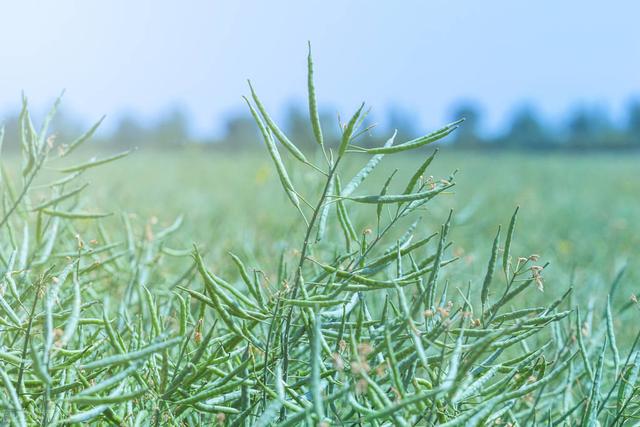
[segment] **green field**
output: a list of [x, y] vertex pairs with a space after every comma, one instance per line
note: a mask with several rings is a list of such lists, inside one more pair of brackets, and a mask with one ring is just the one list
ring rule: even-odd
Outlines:
[[[635, 221], [640, 215], [640, 173], [635, 156], [582, 156], [450, 151], [445, 148], [428, 164], [432, 150], [415, 150], [413, 156], [392, 153], [363, 155], [344, 149], [335, 162], [320, 158], [296, 162], [289, 153], [278, 154], [229, 152], [200, 148], [171, 151], [136, 151], [125, 157], [102, 152], [87, 162], [89, 146], [65, 159], [52, 154], [44, 139], [31, 135], [22, 158], [4, 157], [0, 263], [5, 268], [0, 295], [0, 410], [11, 425], [66, 425], [89, 422], [99, 425], [243, 426], [416, 425], [531, 425], [549, 420], [559, 425], [625, 425], [640, 415], [640, 355], [637, 323], [638, 233]], [[405, 144], [382, 149], [405, 150]]]
[[[636, 155], [552, 155], [516, 153], [449, 152], [445, 149], [432, 164], [427, 174], [444, 178], [457, 168], [456, 185], [450, 195], [438, 198], [423, 215], [422, 233], [436, 232], [451, 208], [455, 210], [452, 253], [461, 258], [451, 281], [458, 285], [474, 280], [473, 285], [479, 286], [489, 255], [491, 241], [499, 224], [506, 225], [515, 207], [521, 206], [513, 250], [520, 256], [538, 254], [551, 265], [545, 273], [547, 289], [537, 297], [548, 301], [568, 286], [574, 273], [575, 294], [585, 304], [590, 297], [603, 297], [618, 271], [627, 265], [618, 296], [619, 300], [628, 300], [640, 276], [637, 254], [640, 244], [637, 220], [640, 216], [640, 158]], [[154, 152], [140, 151], [91, 175], [101, 208], [136, 213], [140, 222], [155, 215], [162, 223], [169, 223], [181, 214], [185, 214], [184, 231], [180, 236], [181, 242], [187, 248], [192, 240], [209, 246], [217, 258], [211, 260], [217, 269], [233, 271], [226, 257], [227, 250], [255, 255], [261, 265], [273, 266], [272, 255], [303, 239], [303, 224], [292, 212], [266, 153], [231, 153], [203, 150], [199, 151]], [[378, 188], [392, 170], [398, 168], [398, 190], [430, 151], [425, 151], [422, 156], [385, 158], [367, 184], [371, 188]], [[361, 218], [375, 218], [370, 209], [353, 218], [356, 229], [363, 230], [376, 224], [363, 222]], [[293, 174], [295, 182], [311, 181], [310, 175]], [[351, 164], [355, 172], [360, 165], [354, 160]], [[334, 236], [341, 237], [337, 227]]]

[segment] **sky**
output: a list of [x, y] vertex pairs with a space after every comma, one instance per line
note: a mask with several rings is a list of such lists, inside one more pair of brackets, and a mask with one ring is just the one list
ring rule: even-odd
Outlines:
[[453, 105], [465, 99], [480, 103], [489, 129], [500, 129], [517, 106], [533, 103], [551, 122], [579, 104], [601, 106], [616, 120], [630, 99], [640, 94], [640, 2], [632, 0], [609, 2], [586, 0], [553, 0], [517, 1], [509, 0], [407, 1], [272, 0], [268, 1], [70, 0], [43, 1], [23, 0], [0, 4], [0, 113], [17, 108], [23, 90], [35, 111], [43, 111], [64, 88], [64, 109], [90, 123], [106, 113], [108, 130], [124, 112], [148, 121], [178, 106], [190, 115], [194, 132], [202, 135], [221, 130], [226, 116], [243, 108], [241, 96], [247, 93], [246, 78], [251, 78], [263, 101], [277, 117], [291, 101], [305, 102], [307, 40], [311, 41], [316, 65], [316, 83], [319, 103], [346, 117], [364, 100], [380, 118], [392, 104], [412, 113], [425, 131], [450, 119]]

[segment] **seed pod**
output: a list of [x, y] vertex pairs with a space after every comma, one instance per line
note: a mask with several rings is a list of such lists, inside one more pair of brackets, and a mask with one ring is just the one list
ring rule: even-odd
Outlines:
[[604, 361], [605, 357], [606, 343], [603, 343], [596, 367], [595, 377], [594, 378], [587, 403], [587, 407], [584, 414], [583, 425], [596, 426], [597, 424], [597, 417], [601, 401], [600, 391], [603, 375]]
[[106, 379], [91, 386], [81, 391], [77, 396], [85, 396], [98, 393], [107, 390], [113, 386], [120, 383], [137, 371], [143, 365], [138, 362], [133, 364], [120, 372], [116, 375], [110, 376]]
[[[384, 154], [379, 154], [373, 156], [367, 163], [351, 180], [345, 187], [342, 192], [341, 195], [345, 197], [349, 196], [354, 190], [358, 188], [360, 184], [364, 181], [380, 162], [384, 156]], [[385, 142], [384, 147], [388, 147], [393, 145], [397, 132], [398, 131], [394, 131], [393, 135]]]
[[78, 194], [90, 185], [88, 183], [81, 186], [60, 195], [44, 202], [31, 209], [33, 211], [37, 211], [57, 204], [64, 200], [65, 200]]
[[47, 386], [51, 384], [52, 380], [46, 368], [43, 364], [42, 360], [38, 354], [34, 343], [32, 339], [30, 342], [30, 352], [32, 363], [33, 361], [34, 372], [40, 380], [44, 382]]
[[[397, 169], [395, 169], [385, 182], [381, 190], [380, 195], [382, 197], [386, 195], [388, 190], [388, 188], [394, 176], [397, 172]], [[377, 205], [376, 211], [377, 225], [378, 229], [380, 228], [381, 218], [384, 203], [379, 202]]]
[[268, 132], [257, 113], [247, 98], [244, 98], [251, 112], [251, 113], [259, 128], [263, 137], [264, 141], [271, 156], [282, 185], [286, 192], [289, 198], [296, 208], [300, 209], [299, 199], [294, 189], [290, 179], [283, 164], [276, 146], [273, 141], [271, 134]]
[[322, 147], [324, 144], [322, 130], [317, 105], [315, 91], [313, 61], [311, 51], [311, 44], [309, 43], [308, 55], [307, 59], [308, 67], [308, 76], [307, 80], [308, 92], [308, 99], [310, 120], [315, 138], [317, 143]]
[[291, 152], [291, 154], [303, 163], [308, 163], [307, 159], [301, 151], [295, 146], [278, 126], [273, 121], [258, 97], [250, 81], [248, 82], [253, 99], [268, 127], [285, 148]]
[[333, 195], [336, 176], [331, 176], [329, 181], [325, 199], [322, 205], [318, 225], [316, 237], [316, 242], [321, 241], [325, 234], [326, 230], [327, 222], [330, 210], [330, 200]]
[[324, 420], [324, 404], [322, 394], [322, 387], [320, 382], [321, 368], [321, 350], [322, 328], [322, 319], [317, 308], [316, 311], [314, 321], [314, 327], [312, 335], [310, 356], [311, 358], [311, 392], [312, 400], [316, 416], [318, 420]]
[[424, 173], [435, 157], [438, 152], [437, 147], [430, 156], [425, 160], [414, 174], [408, 183], [403, 193], [404, 194], [408, 194], [412, 192], [419, 180], [423, 177]]
[[353, 197], [347, 197], [345, 198], [359, 203], [380, 204], [399, 203], [422, 200], [429, 200], [447, 189], [451, 188], [455, 184], [449, 183], [451, 184], [446, 184], [432, 190], [428, 190], [416, 193], [397, 195], [373, 195]]
[[389, 147], [383, 147], [364, 149], [361, 151], [371, 154], [386, 154], [395, 153], [415, 149], [439, 140], [443, 138], [455, 130], [465, 119], [461, 119], [452, 123], [451, 123], [440, 129], [425, 136], [414, 139], [401, 144]]
[[86, 170], [95, 167], [123, 158], [129, 155], [133, 150], [129, 150], [101, 159], [94, 158], [89, 161], [85, 163], [65, 168], [60, 169], [59, 172], [66, 173], [73, 173]]
[[126, 402], [136, 399], [144, 395], [148, 390], [144, 388], [127, 393], [110, 396], [100, 396], [78, 395], [70, 397], [69, 402], [81, 405], [88, 405], [111, 404]]
[[282, 299], [283, 302], [292, 305], [302, 307], [319, 307], [317, 308], [331, 307], [348, 303], [348, 300], [338, 300], [316, 299], [311, 300], [303, 299], [305, 300], [297, 299]]
[[338, 157], [341, 158], [345, 153], [351, 139], [357, 123], [360, 117], [362, 111], [364, 107], [364, 102], [361, 105], [351, 118], [345, 127], [342, 134], [341, 144], [340, 144]]
[[88, 370], [92, 370], [109, 366], [127, 364], [168, 348], [179, 343], [182, 337], [175, 337], [165, 341], [160, 341], [145, 347], [139, 350], [119, 355], [109, 356], [80, 366], [80, 369]]
[[18, 425], [21, 427], [25, 427], [27, 426], [24, 409], [23, 408], [20, 400], [17, 393], [11, 380], [1, 365], [0, 367], [0, 376], [11, 401], [12, 410], [8, 411], [8, 415], [16, 420]]
[[610, 295], [607, 299], [606, 314], [606, 327], [609, 346], [613, 354], [614, 364], [615, 371], [617, 376], [620, 364], [620, 357], [619, 352], [617, 346], [612, 317]]
[[486, 372], [480, 377], [472, 383], [466, 387], [460, 387], [457, 392], [452, 399], [452, 403], [456, 404], [477, 393], [480, 392], [484, 385], [498, 372], [502, 365], [494, 365]]
[[73, 141], [67, 146], [61, 157], [67, 156], [81, 145], [90, 139], [106, 117], [107, 116], [102, 116], [89, 130]]
[[516, 223], [517, 215], [519, 209], [519, 205], [514, 212], [511, 218], [508, 228], [503, 255], [503, 268], [505, 275], [508, 279], [509, 272], [509, 268], [511, 245]]
[[481, 294], [481, 298], [482, 310], [484, 313], [484, 308], [488, 297], [489, 287], [490, 287], [495, 268], [499, 246], [500, 236], [500, 227], [499, 227], [494, 240], [492, 250], [485, 277], [483, 283]]
[[[338, 200], [336, 203], [336, 211], [339, 222], [344, 234], [346, 242], [346, 249], [349, 253], [351, 250], [352, 243], [358, 239], [358, 236], [349, 217], [348, 212], [342, 200]], [[340, 194], [340, 181], [338, 177], [336, 177], [336, 194]]]
[[41, 212], [50, 216], [59, 217], [69, 219], [95, 219], [107, 217], [113, 215], [113, 213], [97, 213], [75, 212], [61, 211], [57, 210], [47, 209], [42, 209]]
[[502, 323], [506, 321], [519, 319], [519, 318], [531, 315], [539, 314], [548, 310], [544, 307], [537, 307], [535, 308], [529, 308], [517, 310], [494, 317], [491, 323]]

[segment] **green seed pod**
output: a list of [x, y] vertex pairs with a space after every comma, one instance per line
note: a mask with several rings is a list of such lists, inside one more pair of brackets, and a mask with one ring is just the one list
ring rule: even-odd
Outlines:
[[339, 150], [338, 158], [342, 157], [346, 151], [355, 130], [355, 128], [364, 107], [364, 102], [358, 109], [354, 114], [346, 125], [343, 131], [340, 145]]
[[515, 228], [515, 225], [519, 208], [519, 205], [514, 212], [511, 218], [508, 228], [503, 255], [503, 269], [508, 281], [509, 270], [509, 266], [511, 254], [511, 245]]
[[499, 226], [493, 243], [491, 255], [488, 265], [486, 274], [484, 279], [482, 288], [481, 297], [482, 310], [484, 313], [484, 308], [488, 297], [489, 289], [493, 276], [495, 268], [499, 246], [500, 236], [500, 228]]
[[611, 306], [610, 295], [607, 299], [606, 314], [606, 327], [609, 346], [613, 354], [613, 358], [615, 371], [617, 377], [618, 373], [620, 364], [620, 357], [619, 352], [617, 346], [613, 323], [613, 319], [611, 310]]
[[256, 105], [267, 125], [271, 131], [287, 150], [289, 150], [294, 157], [304, 163], [309, 163], [304, 155], [289, 139], [272, 120], [265, 108], [259, 99], [250, 81], [248, 81], [252, 97]]
[[[359, 186], [369, 175], [376, 167], [380, 162], [384, 156], [384, 154], [379, 154], [371, 157], [371, 158], [367, 163], [351, 180], [345, 187], [341, 193], [341, 196], [346, 197], [353, 193]], [[385, 142], [384, 147], [389, 147], [393, 145], [397, 132], [394, 132], [392, 136]]]
[[412, 193], [415, 187], [419, 180], [423, 177], [424, 173], [427, 169], [435, 157], [438, 152], [438, 149], [435, 149], [431, 155], [425, 160], [417, 170], [409, 181], [403, 193], [404, 194], [408, 194]]
[[311, 44], [309, 43], [308, 55], [307, 59], [308, 69], [307, 88], [308, 86], [308, 99], [310, 120], [316, 141], [321, 147], [324, 146], [323, 136], [317, 105], [314, 81], [314, 74], [313, 61], [311, 51]]
[[397, 145], [389, 147], [383, 147], [364, 149], [361, 151], [371, 154], [387, 154], [396, 153], [409, 150], [412, 150], [439, 140], [443, 138], [455, 130], [465, 119], [461, 119], [425, 136]]
[[62, 154], [62, 157], [67, 156], [81, 145], [90, 139], [106, 117], [107, 116], [102, 116], [89, 130], [70, 143], [66, 148]]
[[132, 362], [148, 356], [152, 354], [173, 346], [177, 344], [181, 341], [181, 337], [175, 337], [164, 341], [160, 341], [145, 347], [139, 350], [119, 355], [105, 357], [86, 364], [80, 365], [80, 369], [91, 370], [117, 365], [128, 364]]
[[438, 194], [454, 186], [454, 184], [451, 183], [442, 185], [432, 190], [428, 190], [416, 193], [397, 195], [373, 195], [353, 197], [346, 197], [346, 199], [360, 203], [379, 204], [400, 203], [416, 201], [430, 200]]
[[95, 213], [73, 212], [63, 211], [47, 209], [42, 209], [41, 212], [50, 216], [59, 217], [67, 219], [78, 219], [82, 220], [87, 219], [95, 219], [107, 217], [113, 215], [113, 213]]
[[121, 159], [129, 155], [133, 150], [129, 150], [101, 159], [93, 158], [88, 162], [81, 164], [60, 169], [59, 168], [59, 172], [66, 173], [73, 173], [82, 171]]
[[294, 189], [290, 179], [283, 164], [278, 151], [269, 132], [268, 132], [257, 113], [247, 98], [244, 98], [251, 112], [251, 113], [259, 128], [263, 137], [264, 141], [271, 156], [282, 185], [286, 192], [289, 198], [296, 208], [300, 208], [298, 197]]

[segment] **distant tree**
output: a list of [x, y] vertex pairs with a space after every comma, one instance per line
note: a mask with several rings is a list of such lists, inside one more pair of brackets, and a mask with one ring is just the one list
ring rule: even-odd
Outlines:
[[628, 120], [626, 128], [627, 139], [627, 143], [632, 147], [640, 148], [640, 99], [636, 99], [631, 102], [628, 107]]
[[[293, 102], [288, 104], [285, 111], [284, 128], [286, 133], [293, 142], [303, 150], [314, 150], [317, 145], [309, 120], [308, 106]], [[323, 136], [324, 143], [328, 147], [336, 146], [340, 137], [338, 129], [336, 116], [325, 109], [321, 109], [319, 113]]]
[[137, 147], [145, 145], [148, 143], [148, 135], [147, 131], [133, 115], [129, 114], [126, 114], [120, 117], [118, 124], [110, 139], [113, 145], [129, 148]]
[[337, 122], [336, 114], [327, 109], [324, 109], [319, 111], [320, 120], [323, 132], [323, 138], [325, 142], [325, 145], [331, 147], [338, 146], [341, 135]]
[[541, 149], [550, 148], [555, 145], [534, 109], [529, 106], [525, 106], [516, 111], [512, 119], [509, 131], [504, 139], [500, 141], [501, 145], [514, 148], [535, 149]]
[[221, 142], [225, 147], [233, 149], [240, 149], [254, 147], [258, 147], [261, 141], [256, 124], [251, 116], [247, 112], [236, 113], [227, 117], [225, 124], [224, 134]]
[[72, 141], [87, 130], [92, 124], [87, 125], [79, 122], [78, 117], [70, 113], [62, 107], [55, 115], [50, 127], [50, 131], [54, 135], [58, 143], [68, 143]]
[[415, 125], [418, 121], [417, 117], [401, 107], [395, 106], [390, 106], [387, 111], [387, 128], [389, 129], [388, 133], [390, 134], [395, 130], [397, 130], [396, 143], [400, 143], [419, 136], [420, 132]]
[[571, 147], [581, 149], [597, 148], [600, 149], [617, 146], [624, 144], [620, 137], [620, 134], [613, 128], [604, 111], [596, 108], [587, 108], [583, 106], [579, 106], [570, 113], [567, 123], [568, 137], [568, 142]]
[[187, 115], [180, 108], [175, 108], [170, 111], [161, 117], [154, 127], [153, 132], [152, 143], [156, 146], [162, 148], [170, 148], [186, 144], [190, 140], [189, 129], [189, 121]]
[[483, 142], [479, 134], [479, 130], [481, 121], [481, 113], [479, 107], [473, 103], [463, 103], [454, 108], [452, 117], [452, 121], [464, 118], [466, 119], [461, 126], [454, 133], [454, 145], [462, 147], [478, 147]]
[[587, 147], [593, 145], [596, 131], [595, 126], [589, 113], [585, 108], [579, 107], [571, 113], [567, 123], [569, 142], [570, 146], [581, 148]]
[[308, 112], [298, 103], [289, 103], [286, 108], [284, 124], [285, 124], [285, 131], [288, 137], [300, 148], [304, 150], [314, 147], [316, 143], [314, 139], [313, 132], [309, 120]]

